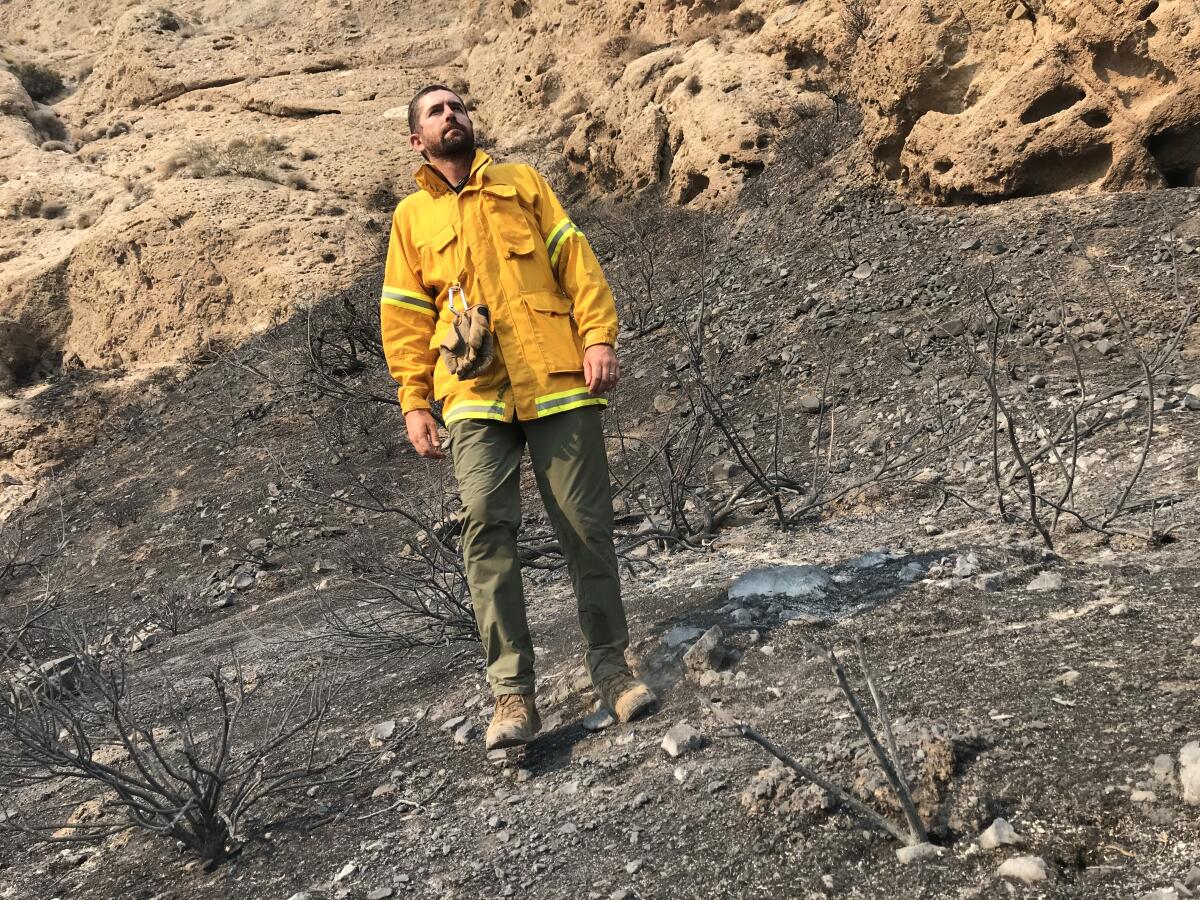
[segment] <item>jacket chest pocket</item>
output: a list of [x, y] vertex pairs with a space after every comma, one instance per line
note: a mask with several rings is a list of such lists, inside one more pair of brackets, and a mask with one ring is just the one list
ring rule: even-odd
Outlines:
[[572, 315], [568, 301], [560, 295], [550, 291], [528, 291], [522, 293], [521, 298], [530, 323], [532, 338], [539, 349], [547, 374], [580, 372], [583, 368], [583, 344]]
[[444, 227], [435, 232], [429, 239], [419, 245], [422, 269], [426, 282], [436, 286], [440, 291], [460, 278], [457, 248], [457, 236], [452, 223], [447, 223]]
[[482, 192], [488, 221], [505, 258], [533, 254], [535, 244], [532, 227], [520, 202], [515, 188], [506, 184], [497, 183], [483, 186]]

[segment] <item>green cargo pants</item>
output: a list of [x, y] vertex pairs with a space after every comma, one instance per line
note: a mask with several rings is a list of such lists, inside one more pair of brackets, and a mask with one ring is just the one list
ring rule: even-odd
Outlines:
[[578, 603], [579, 621], [585, 645], [585, 662], [594, 685], [628, 668], [623, 654], [629, 642], [613, 539], [613, 519], [608, 468], [599, 407], [583, 407], [531, 421], [458, 420], [450, 425], [451, 451], [464, 514], [462, 541], [466, 572], [476, 620], [485, 653], [488, 680], [494, 694], [534, 693], [534, 651], [528, 627], [517, 546], [518, 529], [521, 521], [520, 460], [527, 443], [536, 481], [562, 547]]

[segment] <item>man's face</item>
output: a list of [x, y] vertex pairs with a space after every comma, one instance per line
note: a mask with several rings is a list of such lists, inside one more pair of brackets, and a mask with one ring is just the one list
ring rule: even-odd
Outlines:
[[453, 158], [474, 153], [475, 148], [473, 126], [462, 100], [451, 91], [439, 90], [430, 93], [420, 98], [416, 132], [410, 136], [410, 143], [415, 150], [431, 158]]

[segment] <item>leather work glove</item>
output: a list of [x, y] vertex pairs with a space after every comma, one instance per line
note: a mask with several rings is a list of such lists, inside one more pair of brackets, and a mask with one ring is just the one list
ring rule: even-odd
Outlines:
[[494, 337], [491, 330], [490, 311], [486, 306], [477, 305], [468, 308], [464, 313], [456, 313], [451, 327], [439, 347], [441, 358], [448, 371], [463, 380], [474, 378], [486, 371], [494, 359]]

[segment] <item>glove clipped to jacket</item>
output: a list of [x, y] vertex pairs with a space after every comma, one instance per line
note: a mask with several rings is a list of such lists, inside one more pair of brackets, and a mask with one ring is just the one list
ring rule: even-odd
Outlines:
[[486, 371], [494, 359], [495, 348], [488, 306], [476, 305], [467, 308], [464, 312], [455, 314], [452, 326], [441, 343], [439, 349], [441, 358], [448, 371], [462, 380], [474, 378]]

